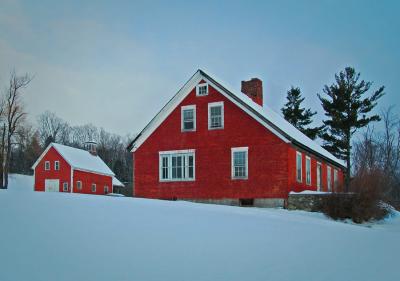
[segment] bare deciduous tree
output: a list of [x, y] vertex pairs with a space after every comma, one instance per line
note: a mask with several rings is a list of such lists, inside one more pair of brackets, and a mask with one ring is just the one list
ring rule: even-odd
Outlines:
[[3, 99], [2, 116], [3, 114], [2, 123], [1, 156], [0, 163], [0, 188], [7, 188], [8, 184], [8, 175], [10, 166], [12, 143], [13, 138], [22, 125], [26, 114], [24, 110], [23, 103], [21, 98], [22, 94], [22, 89], [26, 88], [33, 78], [27, 74], [18, 76], [14, 70], [10, 75], [9, 84], [4, 94]]

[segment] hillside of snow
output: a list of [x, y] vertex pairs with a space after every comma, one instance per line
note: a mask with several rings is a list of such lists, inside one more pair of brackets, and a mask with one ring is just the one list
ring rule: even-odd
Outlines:
[[332, 221], [317, 213], [271, 209], [244, 208], [179, 202], [62, 193], [16, 192], [12, 190], [26, 190], [22, 186], [10, 186], [10, 190], [0, 190], [0, 280], [210, 280], [214, 281], [251, 280], [303, 280], [307, 281], [368, 280], [374, 281], [399, 280], [398, 268], [400, 248], [400, 215], [368, 227]]

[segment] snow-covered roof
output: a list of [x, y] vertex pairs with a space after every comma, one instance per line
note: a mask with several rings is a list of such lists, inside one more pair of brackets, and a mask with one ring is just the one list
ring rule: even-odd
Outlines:
[[231, 89], [227, 84], [218, 79], [199, 69], [178, 92], [161, 110], [132, 142], [130, 146], [131, 151], [135, 151], [176, 107], [191, 91], [201, 80], [204, 80], [226, 97], [259, 122], [284, 141], [299, 146], [304, 149], [312, 152], [340, 166], [345, 167], [345, 162], [337, 158], [325, 149], [315, 141], [309, 138], [287, 121], [283, 117], [267, 106], [261, 107], [245, 94]]
[[115, 177], [114, 176], [112, 182], [113, 186], [117, 186], [124, 187], [124, 184]]
[[114, 173], [110, 169], [99, 156], [95, 156], [86, 150], [71, 147], [55, 143], [51, 143], [42, 154], [32, 167], [33, 170], [52, 146], [64, 159], [74, 169], [112, 176], [114, 177]]

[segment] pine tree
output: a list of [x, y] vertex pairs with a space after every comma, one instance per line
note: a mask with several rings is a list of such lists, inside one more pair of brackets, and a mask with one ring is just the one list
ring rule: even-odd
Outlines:
[[366, 126], [371, 122], [380, 120], [379, 115], [367, 115], [377, 104], [378, 99], [384, 95], [384, 85], [370, 95], [366, 96], [373, 82], [360, 81], [360, 73], [356, 73], [355, 69], [351, 67], [346, 67], [345, 70], [335, 75], [335, 82], [330, 86], [325, 85], [323, 90], [324, 96], [317, 94], [321, 102], [327, 118], [323, 122], [326, 127], [326, 131], [321, 136], [324, 141], [324, 148], [325, 148], [339, 158], [344, 159], [347, 165], [345, 187], [347, 192], [349, 187], [351, 163], [351, 138], [358, 129]]
[[310, 138], [315, 139], [324, 126], [316, 127], [308, 127], [312, 122], [312, 117], [317, 113], [310, 110], [312, 109], [307, 109], [300, 107], [305, 98], [302, 97], [300, 89], [292, 87], [287, 93], [287, 102], [281, 110], [286, 120]]

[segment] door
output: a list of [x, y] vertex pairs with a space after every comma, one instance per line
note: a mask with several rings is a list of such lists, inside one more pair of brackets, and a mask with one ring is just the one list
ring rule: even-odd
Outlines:
[[57, 179], [46, 179], [45, 182], [45, 191], [48, 192], [59, 192], [59, 180]]

